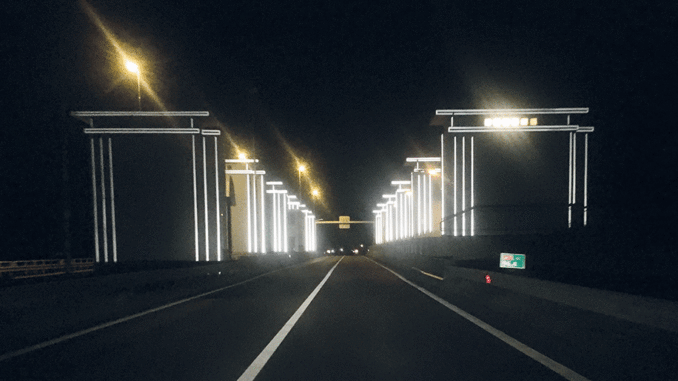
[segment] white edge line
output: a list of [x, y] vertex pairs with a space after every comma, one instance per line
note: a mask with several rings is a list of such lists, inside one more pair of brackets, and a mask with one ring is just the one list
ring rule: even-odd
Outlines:
[[285, 267], [261, 274], [249, 279], [214, 290], [181, 300], [125, 317], [98, 325], [90, 328], [73, 333], [65, 335], [14, 351], [5, 353], [0, 356], [0, 362], [7, 360], [59, 343], [81, 336], [106, 328], [152, 313], [212, 294], [234, 287], [244, 284], [257, 279], [286, 269], [290, 269], [308, 264], [310, 262], [306, 262], [301, 264]]
[[238, 379], [238, 381], [249, 381], [254, 380], [259, 373], [297, 322], [306, 309], [327, 281], [334, 270], [345, 256], [342, 256], [329, 271], [323, 279], [280, 330], [276, 335], [255, 359]]
[[390, 272], [406, 283], [438, 302], [467, 320], [521, 352], [531, 358], [535, 360], [566, 379], [573, 381], [591, 381], [573, 370], [537, 351], [477, 318], [429, 291], [415, 284], [389, 268], [379, 263], [368, 257], [372, 261]]

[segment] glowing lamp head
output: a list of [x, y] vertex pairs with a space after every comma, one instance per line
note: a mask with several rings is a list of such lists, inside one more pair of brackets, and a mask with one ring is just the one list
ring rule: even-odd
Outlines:
[[306, 168], [304, 165], [299, 165], [298, 169], [299, 171], [300, 172], [304, 172]]
[[239, 159], [242, 160], [246, 159], [247, 155], [244, 153], [239, 153], [238, 156]]
[[139, 72], [139, 68], [137, 64], [131, 61], [126, 61], [125, 65], [128, 71], [138, 74]]

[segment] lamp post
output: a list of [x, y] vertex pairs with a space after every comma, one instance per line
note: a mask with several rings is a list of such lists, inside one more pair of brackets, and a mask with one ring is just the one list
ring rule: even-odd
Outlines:
[[138, 99], [139, 111], [141, 111], [141, 106], [140, 85], [140, 72], [139, 68], [137, 64], [131, 61], [126, 61], [126, 68], [131, 72], [136, 73], [137, 77], [138, 91]]

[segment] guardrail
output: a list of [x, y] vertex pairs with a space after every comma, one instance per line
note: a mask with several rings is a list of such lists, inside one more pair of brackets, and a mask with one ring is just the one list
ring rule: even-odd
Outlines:
[[65, 259], [45, 260], [0, 261], [0, 279], [16, 279], [29, 278], [58, 275], [68, 273], [77, 273], [92, 272], [94, 269], [94, 260], [90, 258], [77, 258], [71, 260], [70, 269], [67, 268], [67, 263]]

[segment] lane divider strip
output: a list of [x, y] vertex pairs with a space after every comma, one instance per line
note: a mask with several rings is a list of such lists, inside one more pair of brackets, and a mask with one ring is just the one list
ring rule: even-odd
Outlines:
[[328, 279], [339, 263], [343, 260], [344, 256], [342, 256], [330, 270], [319, 284], [311, 293], [276, 335], [263, 350], [238, 379], [238, 381], [249, 381], [254, 380], [259, 373], [297, 322]]
[[315, 261], [310, 261], [297, 265], [289, 266], [258, 275], [252, 278], [214, 290], [181, 300], [125, 317], [70, 334], [67, 334], [57, 338], [45, 341], [41, 343], [26, 347], [22, 349], [9, 352], [0, 355], [0, 362], [7, 360], [53, 345], [106, 328], [152, 313], [156, 312], [190, 301], [215, 293], [244, 284], [262, 277], [284, 270], [302, 266]]
[[389, 268], [374, 260], [368, 257], [373, 262], [390, 272], [403, 281], [441, 304], [477, 326], [511, 346], [524, 354], [540, 363], [566, 379], [572, 381], [590, 381], [590, 380], [571, 369], [539, 352], [499, 330], [493, 327], [440, 297], [421, 287], [415, 284]]

